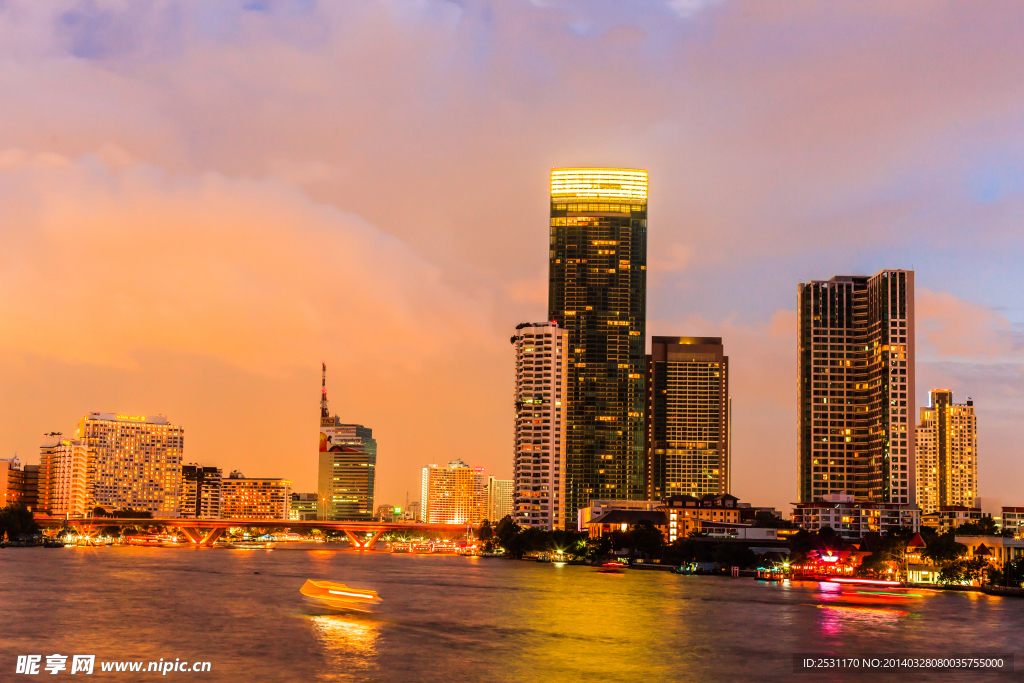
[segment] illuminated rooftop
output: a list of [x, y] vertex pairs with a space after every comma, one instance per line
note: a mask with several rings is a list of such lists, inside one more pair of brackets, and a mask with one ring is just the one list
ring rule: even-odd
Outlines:
[[551, 170], [551, 196], [553, 201], [570, 201], [580, 199], [593, 199], [623, 201], [634, 203], [647, 203], [648, 175], [646, 170], [605, 168], [563, 168]]

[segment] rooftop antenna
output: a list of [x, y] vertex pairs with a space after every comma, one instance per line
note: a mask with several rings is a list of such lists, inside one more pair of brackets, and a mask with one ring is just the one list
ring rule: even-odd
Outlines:
[[328, 402], [326, 388], [326, 363], [323, 361], [322, 368], [322, 385], [321, 400], [320, 404], [321, 408], [321, 417], [325, 419], [329, 418]]

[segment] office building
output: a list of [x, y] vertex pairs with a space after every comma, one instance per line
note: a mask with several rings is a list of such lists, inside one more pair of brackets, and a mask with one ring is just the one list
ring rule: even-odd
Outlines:
[[514, 473], [513, 517], [518, 524], [548, 530], [564, 528], [567, 406], [568, 333], [553, 323], [524, 323], [517, 326], [515, 335], [511, 338], [516, 357]]
[[290, 506], [289, 519], [297, 521], [314, 521], [318, 519], [318, 493], [292, 493]]
[[884, 270], [873, 276], [837, 276], [829, 280], [800, 284], [798, 292], [799, 394], [799, 503], [811, 503], [833, 494], [850, 494], [859, 502], [910, 504], [916, 503], [914, 419], [915, 340], [914, 333], [914, 271]]
[[377, 444], [371, 429], [362, 425], [342, 423], [338, 415], [329, 415], [326, 387], [326, 366], [324, 363], [322, 382], [318, 479], [318, 519], [330, 521], [372, 520], [374, 511], [375, 473], [377, 457]]
[[486, 478], [483, 468], [471, 468], [460, 460], [452, 460], [445, 468], [432, 464], [423, 468], [421, 477], [422, 497], [421, 518], [424, 522], [434, 524], [478, 524], [483, 521], [487, 509]]
[[8, 503], [13, 501], [13, 493], [9, 493], [10, 480], [9, 475], [10, 472], [16, 470], [20, 472], [21, 468], [20, 460], [15, 456], [11, 458], [0, 458], [0, 493], [3, 497], [0, 500], [0, 507], [5, 507]]
[[56, 432], [45, 437], [40, 449], [38, 511], [54, 516], [67, 517], [83, 517], [91, 515], [92, 510], [90, 488], [93, 465], [93, 453], [82, 440], [74, 439], [66, 439]]
[[514, 480], [500, 480], [490, 475], [487, 479], [487, 512], [486, 519], [495, 524], [505, 517], [513, 514], [514, 506], [513, 502]]
[[182, 466], [182, 495], [180, 507], [180, 517], [190, 519], [216, 519], [221, 518], [221, 504], [223, 493], [223, 474], [220, 468], [195, 464], [190, 464]]
[[728, 383], [728, 361], [720, 338], [700, 337], [665, 337], [655, 336], [646, 363], [645, 450], [646, 455], [645, 478], [646, 498], [654, 500], [677, 495], [702, 496], [708, 494], [727, 494], [730, 489], [730, 407]]
[[915, 504], [857, 502], [853, 495], [841, 493], [825, 495], [822, 500], [805, 503], [799, 503], [794, 506], [792, 521], [801, 528], [810, 531], [818, 531], [826, 526], [831, 528], [840, 536], [847, 539], [858, 539], [869, 533], [887, 534], [901, 527], [907, 527], [918, 533], [923, 522], [920, 508]]
[[221, 519], [245, 519], [288, 520], [291, 501], [291, 481], [277, 478], [247, 478], [237, 470], [231, 472], [227, 478], [222, 480]]
[[648, 172], [628, 169], [565, 168], [551, 171], [548, 319], [568, 333], [567, 411], [564, 524], [575, 523], [578, 510], [592, 499], [641, 499], [644, 495], [644, 407]]
[[916, 429], [917, 503], [925, 513], [935, 512], [942, 505], [973, 507], [979, 505], [978, 485], [977, 423], [972, 399], [963, 404], [954, 404], [951, 389], [933, 389], [930, 393], [929, 406], [920, 408], [920, 422]]
[[183, 427], [170, 424], [165, 416], [143, 416], [93, 412], [81, 418], [77, 426], [76, 435], [93, 453], [93, 463], [89, 494], [93, 504], [109, 511], [125, 509], [150, 512], [154, 518], [178, 518], [181, 487], [181, 469], [183, 454]]

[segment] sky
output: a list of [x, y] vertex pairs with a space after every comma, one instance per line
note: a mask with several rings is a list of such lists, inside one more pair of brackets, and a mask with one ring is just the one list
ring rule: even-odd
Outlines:
[[743, 501], [788, 510], [797, 493], [796, 288], [803, 281], [903, 267], [917, 271], [918, 406], [940, 385], [975, 402], [979, 422], [980, 495], [1024, 506], [1024, 301], [1024, 40], [1024, 6], [1018, 2], [693, 0], [448, 2], [436, 0], [292, 1], [0, 0], [0, 456], [36, 462], [42, 433], [73, 431], [76, 420], [91, 410], [163, 415], [185, 427], [185, 460], [256, 476], [289, 478], [299, 492], [316, 490], [320, 364], [327, 362], [329, 407], [345, 420], [371, 426], [378, 443], [378, 504], [418, 499], [420, 467], [459, 458], [504, 479], [512, 477], [514, 352], [508, 340], [518, 323], [546, 318], [548, 176], [552, 166], [642, 167], [650, 172], [648, 335], [722, 336], [730, 359], [733, 406], [733, 493]]

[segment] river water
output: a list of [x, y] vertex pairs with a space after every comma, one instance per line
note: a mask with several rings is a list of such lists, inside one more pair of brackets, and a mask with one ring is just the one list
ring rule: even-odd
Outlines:
[[[283, 544], [272, 550], [126, 548], [0, 549], [0, 681], [33, 680], [13, 673], [18, 654], [94, 654], [101, 660], [181, 660], [212, 662], [210, 673], [170, 672], [165, 678], [210, 681], [697, 681], [867, 680], [862, 672], [793, 674], [792, 653], [950, 655], [1014, 652], [1018, 671], [1024, 671], [1024, 600], [969, 593], [910, 591], [918, 597], [896, 598], [858, 589], [813, 583], [773, 584], [747, 579], [688, 576], [634, 569], [607, 575], [591, 568], [494, 559], [353, 552], [323, 545]], [[374, 615], [342, 615], [319, 610], [304, 603], [298, 590], [307, 578], [327, 579], [377, 590], [385, 602]], [[921, 671], [870, 677], [885, 680], [1022, 680], [1024, 676]], [[153, 680], [159, 674], [101, 673], [98, 664], [94, 675], [113, 680]]]

